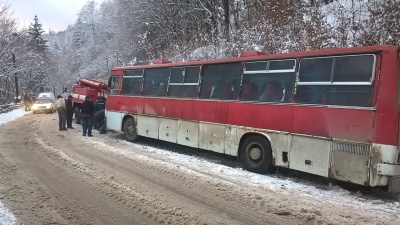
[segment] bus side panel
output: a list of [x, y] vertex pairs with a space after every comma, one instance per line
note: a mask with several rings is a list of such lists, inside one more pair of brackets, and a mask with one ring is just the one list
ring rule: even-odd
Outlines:
[[399, 121], [398, 123], [399, 107], [398, 102], [399, 70], [398, 51], [386, 51], [382, 53], [382, 63], [380, 75], [379, 80], [376, 79], [376, 84], [379, 84], [378, 89], [377, 105], [376, 106], [378, 110], [377, 114], [376, 123], [376, 130], [377, 130], [375, 143], [384, 144], [389, 145], [396, 146], [398, 142], [396, 133], [398, 129]]
[[291, 132], [294, 133], [304, 134], [331, 138], [345, 140], [350, 140], [354, 142], [372, 143], [375, 129], [374, 126], [375, 116], [376, 112], [374, 110], [362, 109], [340, 108], [304, 106], [297, 106], [293, 114], [293, 122]]
[[160, 117], [159, 120], [159, 139], [162, 140], [174, 143], [178, 142], [177, 141], [178, 121], [177, 119], [168, 119]]
[[116, 96], [111, 95], [113, 96], [109, 96], [107, 100], [106, 106], [106, 110], [115, 111], [120, 111], [120, 107], [121, 103], [120, 105], [121, 100], [117, 98], [121, 98]]
[[105, 115], [107, 119], [107, 129], [117, 131], [122, 131], [122, 123], [123, 113], [112, 111], [105, 110]]
[[225, 126], [223, 125], [212, 124], [206, 123], [199, 123], [199, 129], [200, 133], [199, 140], [199, 148], [209, 150], [220, 153], [224, 153], [224, 140]]
[[176, 118], [188, 120], [193, 120], [193, 104], [194, 104], [193, 100], [171, 99], [164, 98], [162, 99], [146, 99], [146, 106], [145, 113], [148, 114], [155, 115], [168, 118]]
[[156, 117], [146, 116], [138, 115], [137, 128], [138, 135], [151, 138], [158, 139], [158, 130], [159, 132], [158, 118]]
[[194, 112], [193, 105], [195, 105], [193, 100], [182, 101], [176, 100], [172, 103], [176, 109], [176, 112], [172, 112], [172, 117], [176, 117], [181, 119], [190, 120], [194, 120]]
[[[111, 110], [115, 110], [126, 113], [133, 114], [142, 114], [143, 112], [143, 101], [145, 101], [141, 98], [130, 96], [131, 97], [125, 96], [108, 97], [113, 99], [111, 100], [107, 100], [106, 107]], [[111, 101], [112, 105], [108, 107], [108, 105]]]
[[149, 115], [159, 115], [161, 112], [161, 107], [163, 99], [149, 98], [143, 98], [143, 113]]
[[194, 104], [193, 109], [193, 115], [192, 119], [198, 121], [204, 121], [214, 123], [218, 123], [225, 124], [227, 123], [228, 111], [229, 103], [227, 102], [215, 101], [203, 101], [199, 100], [198, 99], [197, 104]]
[[330, 164], [330, 146], [331, 142], [327, 139], [321, 139], [312, 137], [292, 135], [292, 140], [290, 152], [290, 159], [289, 168], [318, 175], [328, 177], [328, 173]]
[[369, 160], [370, 146], [368, 145], [355, 144], [337, 141], [332, 142], [331, 168], [329, 177], [335, 179], [345, 181], [349, 181], [356, 184], [367, 185], [369, 180], [369, 166], [370, 168]]
[[199, 144], [199, 124], [198, 122], [194, 122], [178, 120], [178, 128], [177, 143], [183, 145], [198, 148]]
[[290, 157], [292, 138], [293, 140], [293, 135], [289, 134], [290, 133], [282, 132], [278, 133], [271, 132], [266, 134], [270, 137], [271, 146], [273, 155], [274, 163], [275, 166], [279, 166], [288, 168], [290, 164], [289, 157]]
[[238, 130], [236, 126], [233, 126], [227, 125], [225, 129], [225, 133], [224, 142], [225, 140], [224, 146], [224, 150], [225, 154], [233, 156], [238, 156], [239, 143], [240, 137], [238, 134]]
[[230, 124], [248, 127], [260, 128], [279, 131], [290, 131], [291, 121], [292, 117], [293, 107], [283, 105], [265, 104], [234, 103], [229, 104], [229, 111], [227, 121], [228, 124]]

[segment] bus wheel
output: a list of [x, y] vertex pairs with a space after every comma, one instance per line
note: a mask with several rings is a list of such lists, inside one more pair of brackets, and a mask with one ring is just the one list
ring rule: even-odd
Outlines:
[[128, 118], [125, 122], [123, 128], [123, 132], [127, 141], [133, 142], [137, 140], [138, 138], [135, 122], [133, 118]]
[[272, 150], [269, 142], [264, 138], [260, 136], [252, 136], [245, 139], [240, 148], [240, 154], [239, 159], [242, 164], [246, 170], [258, 173], [264, 173], [269, 172], [272, 168]]

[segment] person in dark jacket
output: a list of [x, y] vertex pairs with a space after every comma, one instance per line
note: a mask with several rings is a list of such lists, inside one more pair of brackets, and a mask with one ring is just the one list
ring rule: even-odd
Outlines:
[[95, 125], [94, 128], [100, 130], [101, 126], [104, 125], [105, 111], [105, 109], [101, 109], [103, 110], [97, 111], [95, 112], [94, 117], [94, 121]]
[[97, 129], [101, 129], [99, 128], [103, 125], [105, 109], [105, 97], [101, 97], [97, 102], [94, 107], [95, 107], [94, 122], [94, 128]]
[[101, 110], [105, 109], [105, 98], [103, 97], [101, 97], [98, 101], [95, 107], [95, 111], [97, 112]]
[[68, 95], [68, 97], [65, 102], [66, 106], [67, 125], [67, 128], [70, 129], [75, 129], [72, 126], [72, 121], [74, 109], [73, 110], [72, 97], [71, 95]]
[[83, 136], [87, 136], [92, 137], [93, 115], [94, 117], [94, 106], [92, 102], [90, 102], [89, 97], [88, 95], [87, 97], [86, 95], [85, 100], [81, 105], [81, 121], [83, 128]]

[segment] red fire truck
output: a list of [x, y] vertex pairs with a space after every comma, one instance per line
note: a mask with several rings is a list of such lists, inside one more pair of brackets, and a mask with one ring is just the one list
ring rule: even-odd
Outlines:
[[86, 96], [89, 96], [91, 102], [92, 100], [93, 102], [102, 97], [107, 97], [107, 92], [108, 88], [106, 84], [104, 82], [91, 79], [85, 79], [81, 78], [80, 80], [79, 78], [79, 83], [75, 84], [74, 85], [72, 93], [73, 108], [75, 109], [75, 121], [78, 125], [80, 122], [80, 106], [82, 102], [84, 102]]

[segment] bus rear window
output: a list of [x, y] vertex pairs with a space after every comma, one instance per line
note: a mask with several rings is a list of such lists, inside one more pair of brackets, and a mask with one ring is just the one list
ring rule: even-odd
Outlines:
[[375, 71], [375, 62], [376, 60], [374, 55], [352, 55], [348, 56], [337, 56], [329, 57], [309, 58], [301, 59], [299, 67], [297, 92], [296, 90], [295, 101], [301, 103], [334, 105], [357, 106], [368, 106], [371, 104], [373, 89], [373, 83]]

